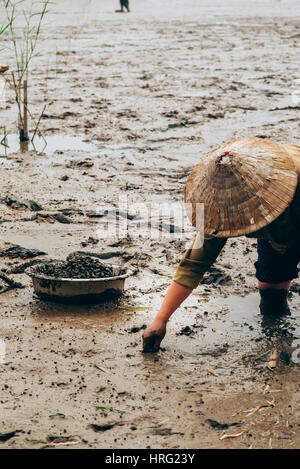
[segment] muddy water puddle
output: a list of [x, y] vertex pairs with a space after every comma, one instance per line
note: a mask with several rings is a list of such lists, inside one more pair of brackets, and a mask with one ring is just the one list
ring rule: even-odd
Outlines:
[[[39, 160], [39, 165], [46, 166], [58, 164], [64, 164], [70, 160], [74, 161], [82, 159], [85, 160], [87, 155], [93, 159], [101, 158], [103, 160], [109, 160], [118, 164], [122, 163], [129, 166], [129, 170], [136, 168], [149, 170], [149, 157], [161, 168], [155, 168], [163, 171], [184, 169], [187, 165], [191, 165], [197, 163], [200, 157], [199, 150], [196, 146], [184, 146], [171, 157], [166, 155], [160, 150], [147, 143], [143, 145], [114, 144], [108, 145], [98, 142], [94, 140], [90, 141], [83, 135], [71, 136], [73, 135], [50, 135], [43, 138], [36, 136], [33, 142], [29, 141], [20, 143], [18, 134], [11, 134], [6, 136], [0, 145], [0, 165], [10, 167], [21, 162], [22, 154], [30, 152], [49, 157], [45, 160]], [[14, 156], [19, 152], [18, 159]]]
[[291, 314], [283, 317], [266, 317], [261, 314], [259, 308], [259, 293], [252, 293], [244, 297], [236, 296], [230, 296], [226, 298], [214, 298], [204, 303], [199, 300], [199, 306], [186, 307], [185, 312], [174, 320], [177, 329], [175, 333], [178, 340], [176, 346], [181, 349], [183, 353], [205, 357], [212, 363], [221, 364], [225, 369], [251, 357], [250, 361], [275, 346], [286, 362], [296, 364], [300, 363], [298, 350], [300, 346], [300, 297], [295, 295], [289, 302]]
[[[161, 345], [163, 350], [156, 356], [165, 362], [172, 362], [174, 354], [177, 358], [184, 357], [184, 369], [192, 371], [195, 364], [208, 362], [222, 368], [238, 365], [245, 356], [255, 357], [275, 347], [289, 363], [299, 364], [300, 360], [297, 350], [300, 346], [300, 296], [293, 295], [289, 302], [291, 314], [280, 318], [267, 318], [262, 316], [259, 310], [259, 293], [253, 293], [243, 297], [237, 296], [230, 296], [226, 298], [213, 298], [206, 302], [195, 296], [186, 301], [189, 306], [184, 306], [174, 314], [169, 323], [167, 334]], [[96, 331], [100, 333], [111, 334], [111, 341], [126, 342], [128, 337], [133, 338], [141, 345], [141, 336], [146, 325], [150, 324], [161, 300], [156, 295], [152, 301], [148, 301], [142, 305], [136, 304], [123, 306], [122, 300], [102, 305], [81, 306], [77, 305], [63, 305], [35, 300], [31, 306], [31, 317], [28, 321], [49, 322], [63, 328], [84, 329]], [[150, 354], [148, 357], [153, 359], [154, 355]]]
[[57, 152], [61, 152], [70, 150], [87, 151], [95, 151], [97, 148], [95, 144], [82, 140], [86, 137], [82, 136], [59, 135], [47, 136], [45, 139], [40, 137], [35, 137], [33, 142], [23, 142], [20, 147], [19, 136], [16, 134], [11, 134], [6, 137], [5, 146], [2, 144], [0, 147], [0, 155], [1, 157], [22, 151], [34, 151], [38, 153], [44, 153], [48, 156], [53, 156]]

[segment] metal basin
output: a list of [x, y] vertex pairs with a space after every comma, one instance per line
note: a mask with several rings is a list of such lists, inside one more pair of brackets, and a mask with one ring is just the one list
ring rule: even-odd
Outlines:
[[41, 298], [47, 300], [64, 303], [100, 303], [119, 296], [123, 293], [126, 278], [134, 273], [126, 269], [121, 271], [118, 276], [88, 279], [58, 278], [53, 278], [37, 272], [39, 265], [26, 269], [26, 274], [31, 277], [35, 293]]

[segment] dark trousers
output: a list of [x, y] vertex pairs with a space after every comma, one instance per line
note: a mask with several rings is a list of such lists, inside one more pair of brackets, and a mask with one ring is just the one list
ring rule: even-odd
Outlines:
[[120, 6], [122, 11], [124, 7], [128, 10], [126, 11], [129, 11], [129, 0], [120, 0]]
[[289, 281], [298, 277], [299, 269], [297, 267], [300, 261], [300, 247], [288, 250], [285, 254], [281, 254], [272, 247], [270, 243], [262, 239], [258, 239], [257, 249], [258, 255], [258, 260], [255, 264], [256, 270], [256, 276], [259, 281], [274, 284]]

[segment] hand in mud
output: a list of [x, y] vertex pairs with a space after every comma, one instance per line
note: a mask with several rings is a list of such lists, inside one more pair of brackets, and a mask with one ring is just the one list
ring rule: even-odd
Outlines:
[[143, 342], [143, 352], [146, 353], [154, 353], [158, 352], [160, 345], [160, 344], [164, 337], [166, 333], [166, 323], [164, 322], [153, 322], [145, 331], [142, 336]]

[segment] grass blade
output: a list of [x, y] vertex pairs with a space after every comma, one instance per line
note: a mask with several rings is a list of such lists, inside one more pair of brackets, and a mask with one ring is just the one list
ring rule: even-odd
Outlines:
[[121, 414], [126, 413], [126, 411], [118, 409], [112, 407], [104, 406], [96, 406], [96, 409], [110, 410], [111, 411], [121, 413]]
[[111, 372], [103, 367], [100, 366], [96, 364], [94, 364], [95, 367], [101, 371], [106, 373], [111, 374]]

